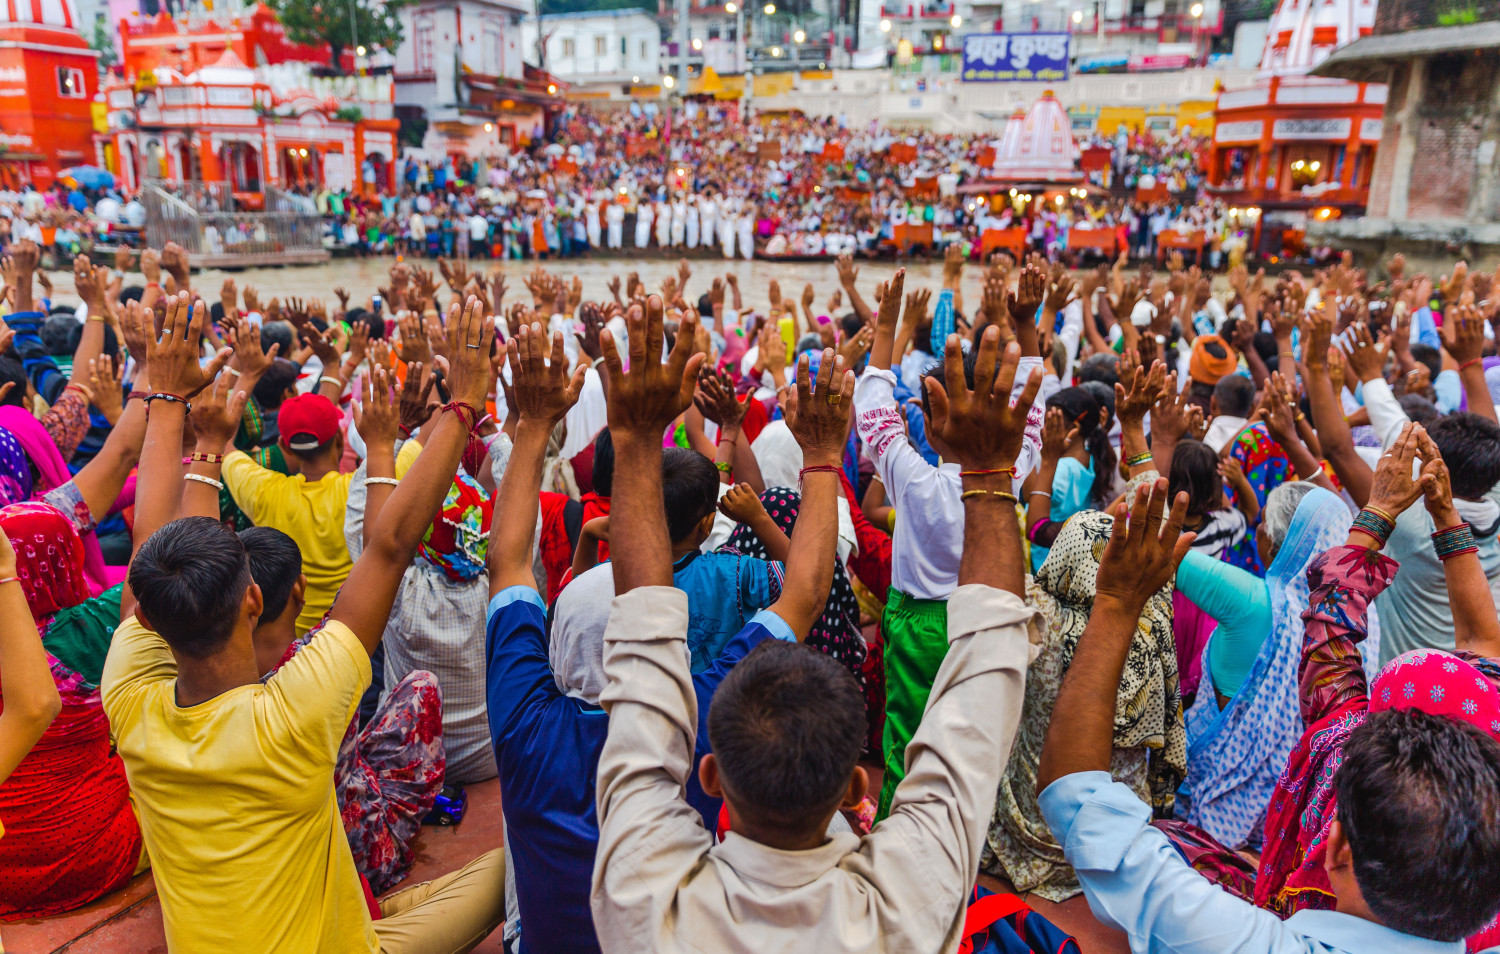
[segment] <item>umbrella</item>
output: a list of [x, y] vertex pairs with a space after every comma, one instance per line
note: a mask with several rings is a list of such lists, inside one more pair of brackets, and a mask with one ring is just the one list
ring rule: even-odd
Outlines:
[[115, 183], [115, 176], [106, 170], [90, 165], [81, 165], [62, 170], [59, 177], [73, 179], [81, 188], [96, 189], [114, 188]]

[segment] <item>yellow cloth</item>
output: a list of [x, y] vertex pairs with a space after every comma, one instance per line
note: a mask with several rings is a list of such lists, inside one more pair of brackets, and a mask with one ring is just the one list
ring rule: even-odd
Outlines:
[[336, 803], [333, 775], [341, 740], [372, 674], [368, 654], [350, 629], [333, 621], [265, 683], [241, 686], [191, 708], [175, 704], [176, 662], [165, 641], [131, 617], [116, 629], [101, 680], [102, 701], [129, 781], [160, 898], [168, 948], [173, 951], [308, 954], [316, 952], [376, 952], [380, 950]]
[[[318, 481], [310, 483], [301, 475], [288, 476], [259, 466], [247, 455], [236, 450], [227, 456], [222, 467], [222, 477], [237, 505], [256, 525], [272, 527], [289, 535], [302, 552], [302, 569], [307, 578], [304, 606], [295, 623], [299, 637], [316, 625], [329, 610], [352, 565], [344, 533], [344, 521], [352, 474], [331, 472]], [[420, 452], [421, 444], [407, 440], [396, 457], [396, 476], [402, 477]]]

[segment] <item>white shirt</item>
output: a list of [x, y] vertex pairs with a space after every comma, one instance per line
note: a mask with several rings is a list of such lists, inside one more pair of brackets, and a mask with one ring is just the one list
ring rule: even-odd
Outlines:
[[609, 682], [599, 701], [609, 714], [610, 730], [600, 756], [597, 793], [599, 837], [593, 876], [592, 912], [603, 952], [702, 952], [834, 951], [856, 953], [953, 951], [961, 938], [967, 893], [977, 869], [998, 786], [1020, 717], [1034, 611], [1009, 592], [973, 584], [955, 595], [948, 617], [949, 649], [935, 678], [925, 717], [907, 749], [909, 772], [896, 791], [891, 813], [870, 835], [835, 834], [819, 847], [799, 852], [771, 849], [731, 831], [718, 846], [682, 793], [690, 770], [699, 713], [685, 645], [688, 616], [687, 594], [670, 586], [642, 587], [615, 598], [605, 634], [604, 669]]
[[[934, 468], [908, 441], [903, 425], [904, 416], [894, 397], [895, 376], [889, 371], [871, 368], [862, 373], [854, 391], [855, 421], [858, 434], [895, 508], [891, 586], [913, 599], [947, 600], [957, 583], [963, 540], [964, 517], [958, 464], [945, 463]], [[1057, 389], [1056, 378], [1045, 378], [1028, 417], [1022, 448], [1017, 460], [1016, 488], [1039, 464], [1045, 399]], [[1038, 357], [1021, 358], [1012, 399], [1020, 393], [1032, 368], [1042, 365]]]

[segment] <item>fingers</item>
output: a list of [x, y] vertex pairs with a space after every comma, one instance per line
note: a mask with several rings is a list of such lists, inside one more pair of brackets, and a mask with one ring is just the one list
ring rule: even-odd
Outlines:
[[962, 352], [958, 337], [951, 334], [945, 343], [944, 352], [944, 374], [946, 391], [949, 395], [967, 404], [969, 396], [969, 390], [964, 372]]
[[1154, 486], [1143, 486], [1138, 488], [1131, 507], [1127, 538], [1132, 547], [1139, 546], [1144, 539], [1147, 515]]
[[205, 384], [220, 372], [226, 365], [233, 354], [232, 349], [225, 347], [215, 354], [203, 371]]
[[1159, 479], [1153, 483], [1152, 491], [1146, 512], [1146, 522], [1143, 539], [1148, 542], [1157, 541], [1160, 537], [1160, 530], [1168, 489], [1167, 480]]
[[[999, 355], [999, 329], [991, 326], [985, 329], [981, 336], [976, 356], [974, 390], [976, 395], [991, 395], [995, 393], [997, 363]], [[951, 335], [948, 346], [958, 347], [958, 335]]]

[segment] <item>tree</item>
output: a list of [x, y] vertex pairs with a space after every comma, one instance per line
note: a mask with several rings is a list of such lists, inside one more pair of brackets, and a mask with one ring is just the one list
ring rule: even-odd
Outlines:
[[344, 49], [362, 45], [366, 47], [381, 46], [393, 52], [404, 39], [398, 11], [415, 4], [416, 0], [269, 0], [288, 36], [293, 42], [311, 45], [328, 44], [332, 52], [332, 65], [338, 67]]
[[90, 48], [100, 53], [96, 62], [101, 78], [119, 60], [114, 41], [114, 34], [107, 15], [101, 12], [95, 19], [89, 44]]

